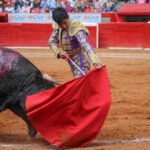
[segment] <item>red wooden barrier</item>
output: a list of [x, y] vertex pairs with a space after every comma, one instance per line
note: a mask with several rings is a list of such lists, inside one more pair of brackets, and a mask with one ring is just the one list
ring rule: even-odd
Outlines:
[[[99, 24], [99, 47], [137, 47], [150, 48], [150, 39], [149, 35], [150, 31], [150, 24], [146, 23], [103, 23]], [[6, 46], [27, 47], [31, 46], [44, 47], [48, 47], [48, 42], [50, 35], [52, 31], [52, 25], [50, 24], [35, 24], [15, 23], [3, 23], [1, 24], [0, 25], [0, 46]], [[92, 27], [88, 27], [91, 33], [89, 37], [89, 40], [95, 48], [94, 44], [96, 40], [96, 39], [93, 38], [93, 34], [95, 38], [96, 31]]]
[[150, 39], [149, 35], [150, 31], [150, 24], [144, 23], [107, 23], [101, 23], [103, 24], [99, 24], [99, 47], [137, 47], [150, 48]]
[[145, 23], [144, 27], [145, 25], [144, 30], [144, 36], [145, 34], [144, 41], [144, 47], [146, 48], [150, 48], [150, 24]]
[[[19, 23], [4, 23], [0, 24], [0, 46], [7, 46], [30, 47], [34, 46], [38, 47], [48, 47], [48, 41], [53, 29], [52, 28], [52, 24], [43, 24]], [[96, 26], [94, 27], [89, 27], [87, 26], [90, 32], [89, 41], [93, 46], [94, 47], [96, 47]]]
[[49, 37], [52, 31], [52, 25], [50, 24], [35, 24], [11, 23], [2, 23], [4, 24], [0, 24], [0, 46], [35, 46], [48, 46], [48, 43]]
[[8, 13], [6, 12], [0, 12], [0, 23], [4, 22], [8, 22]]

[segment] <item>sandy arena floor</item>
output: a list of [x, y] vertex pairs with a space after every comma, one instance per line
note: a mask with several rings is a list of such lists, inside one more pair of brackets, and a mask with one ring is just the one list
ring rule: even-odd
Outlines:
[[[138, 50], [116, 50], [96, 49], [97, 54], [99, 55], [104, 64], [106, 64], [110, 83], [112, 99], [112, 103], [111, 108], [102, 129], [101, 134], [99, 134], [94, 142], [84, 148], [76, 148], [72, 150], [150, 150], [150, 51]], [[27, 134], [27, 129], [26, 125], [23, 121], [8, 110], [6, 110], [0, 114], [0, 150], [50, 150], [57, 149], [48, 143], [38, 134], [34, 140], [30, 139]], [[47, 73], [61, 83], [71, 80], [73, 77], [69, 67], [67, 63], [63, 60], [58, 60], [52, 55], [50, 50], [46, 49], [42, 50], [22, 49], [16, 49], [19, 51], [26, 57], [36, 65], [43, 73]]]

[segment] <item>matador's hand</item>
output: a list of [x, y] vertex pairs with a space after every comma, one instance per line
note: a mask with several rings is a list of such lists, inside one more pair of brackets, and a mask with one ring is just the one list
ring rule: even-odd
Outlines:
[[104, 67], [102, 66], [105, 66], [103, 63], [99, 62], [95, 63], [92, 65], [96, 68], [101, 69]]
[[61, 50], [58, 55], [58, 59], [59, 58], [65, 59], [69, 57], [68, 56], [67, 52]]

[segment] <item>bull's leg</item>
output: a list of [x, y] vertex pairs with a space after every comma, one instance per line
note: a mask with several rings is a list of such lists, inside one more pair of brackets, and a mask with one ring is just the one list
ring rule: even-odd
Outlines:
[[10, 110], [25, 121], [28, 127], [28, 133], [31, 138], [34, 138], [37, 133], [36, 129], [34, 128], [29, 120], [26, 115], [26, 114], [19, 105], [14, 105], [16, 106], [13, 105], [10, 109]]

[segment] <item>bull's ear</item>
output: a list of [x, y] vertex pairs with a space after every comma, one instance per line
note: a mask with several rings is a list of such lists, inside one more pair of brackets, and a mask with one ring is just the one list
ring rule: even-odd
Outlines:
[[47, 74], [41, 74], [43, 75], [43, 79], [47, 80], [56, 84], [61, 85], [60, 83], [55, 80], [50, 76]]

